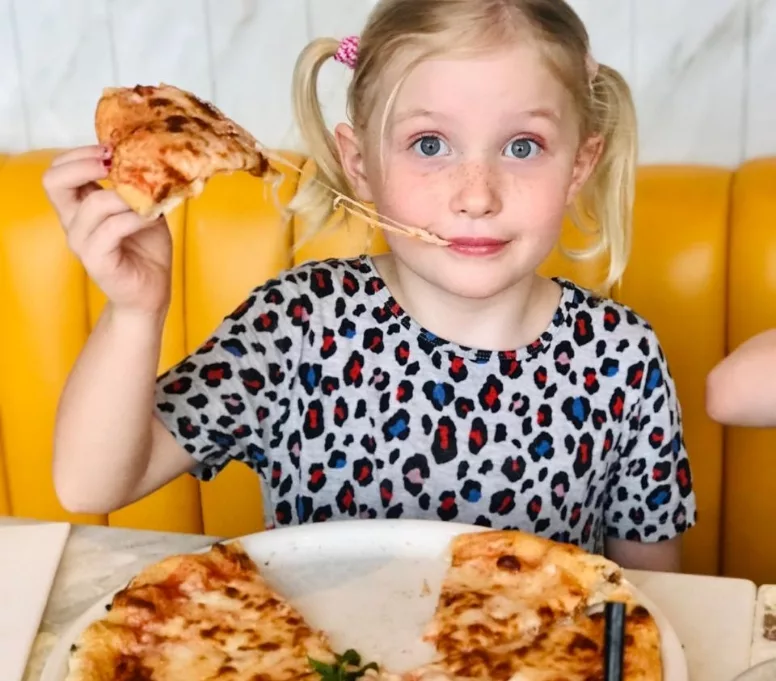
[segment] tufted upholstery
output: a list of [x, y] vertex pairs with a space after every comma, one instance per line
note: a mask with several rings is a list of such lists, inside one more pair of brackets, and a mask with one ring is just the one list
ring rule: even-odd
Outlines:
[[[699, 504], [700, 523], [685, 540], [685, 568], [695, 572], [732, 574], [771, 582], [776, 571], [776, 530], [771, 529], [776, 510], [776, 435], [768, 431], [725, 431], [707, 418], [704, 409], [704, 376], [727, 350], [758, 330], [776, 325], [776, 159], [763, 159], [734, 170], [699, 167], [643, 167], [638, 177], [634, 255], [621, 285], [613, 294], [652, 322], [663, 343], [679, 390]], [[43, 150], [0, 158], [0, 357], [0, 514], [232, 536], [261, 530], [261, 498], [258, 480], [250, 470], [233, 463], [213, 483], [201, 484], [184, 475], [146, 499], [108, 516], [70, 516], [57, 503], [50, 471], [52, 433], [57, 400], [67, 375], [104, 301], [69, 251], [39, 182], [54, 152]], [[355, 221], [302, 242], [303, 225], [285, 224], [267, 187], [254, 178], [241, 174], [213, 179], [202, 196], [179, 208], [169, 219], [175, 243], [173, 299], [165, 331], [160, 371], [197, 346], [250, 289], [288, 266], [310, 259], [382, 251], [387, 247], [378, 233], [369, 244], [367, 228]], [[555, 252], [543, 267], [544, 272], [568, 277], [590, 286], [602, 263], [574, 263]], [[280, 202], [287, 201], [297, 187], [298, 175], [291, 173], [279, 191]], [[570, 244], [580, 239], [569, 229]]]

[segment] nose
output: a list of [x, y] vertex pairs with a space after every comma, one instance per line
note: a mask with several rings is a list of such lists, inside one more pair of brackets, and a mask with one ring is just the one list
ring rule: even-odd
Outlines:
[[486, 164], [479, 163], [475, 164], [463, 164], [457, 169], [455, 187], [450, 206], [453, 213], [473, 219], [492, 216], [498, 214], [502, 208], [502, 203], [495, 170], [491, 168]]

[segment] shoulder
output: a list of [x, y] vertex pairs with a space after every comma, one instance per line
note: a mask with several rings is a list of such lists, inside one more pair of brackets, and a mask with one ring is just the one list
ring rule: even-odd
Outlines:
[[623, 352], [632, 347], [645, 356], [663, 355], [662, 350], [654, 328], [648, 320], [631, 307], [612, 298], [597, 294], [568, 280], [557, 279], [564, 291], [564, 309], [576, 341], [580, 344], [585, 344], [595, 341], [615, 344], [619, 352]]
[[256, 291], [281, 290], [292, 291], [302, 295], [306, 294], [322, 300], [329, 296], [344, 294], [351, 296], [365, 288], [373, 277], [373, 270], [363, 258], [332, 258], [330, 259], [309, 261], [285, 270], [276, 276], [264, 282]]
[[673, 378], [662, 346], [651, 324], [631, 307], [607, 297], [603, 297], [567, 281], [560, 281], [561, 285], [565, 287], [569, 322], [575, 340], [579, 345], [581, 337], [590, 336], [590, 341], [582, 341], [592, 346], [604, 372], [616, 380], [625, 380], [625, 392], [633, 392], [646, 399], [661, 395], [664, 389], [673, 396]]
[[231, 318], [244, 316], [248, 310], [252, 310], [262, 331], [273, 331], [280, 326], [298, 327], [305, 332], [322, 324], [330, 325], [343, 316], [347, 316], [356, 309], [364, 306], [364, 296], [370, 296], [382, 291], [384, 285], [366, 260], [362, 258], [347, 259], [331, 259], [307, 262], [285, 270], [254, 288], [247, 299]]

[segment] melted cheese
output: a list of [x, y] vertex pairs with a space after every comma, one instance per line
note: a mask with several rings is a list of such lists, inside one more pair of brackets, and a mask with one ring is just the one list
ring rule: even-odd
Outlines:
[[308, 663], [308, 655], [323, 662], [333, 662], [333, 655], [324, 636], [310, 628], [299, 613], [267, 586], [250, 560], [240, 547], [218, 547], [205, 554], [173, 558], [152, 567], [116, 596], [112, 608], [105, 618], [89, 627], [82, 635], [72, 656], [68, 681], [179, 681], [183, 679], [222, 679], [230, 681], [283, 681], [316, 677]]
[[[620, 583], [619, 568], [604, 558], [590, 555], [577, 548], [517, 532], [505, 531], [463, 535], [454, 540], [450, 567], [443, 584], [434, 620], [427, 634], [441, 656], [428, 672], [441, 670], [452, 678], [479, 679], [483, 681], [540, 681], [561, 679], [573, 681], [597, 678], [602, 657], [603, 627], [601, 617], [584, 613], [587, 606], [618, 594], [627, 602], [633, 602]], [[648, 666], [654, 670], [654, 660], [648, 658]], [[418, 681], [427, 681], [425, 674], [420, 674]]]

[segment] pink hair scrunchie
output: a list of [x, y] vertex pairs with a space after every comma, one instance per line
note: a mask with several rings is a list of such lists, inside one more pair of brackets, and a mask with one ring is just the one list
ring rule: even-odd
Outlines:
[[358, 59], [358, 52], [360, 40], [358, 36], [350, 36], [341, 40], [339, 47], [334, 56], [335, 60], [345, 65], [351, 69], [355, 69]]

